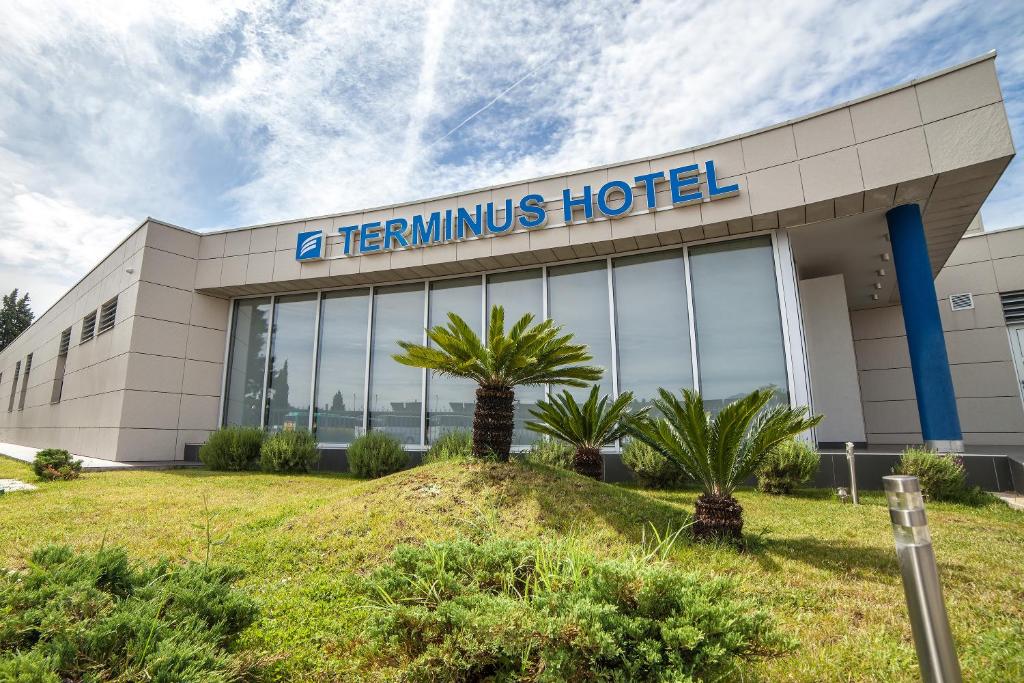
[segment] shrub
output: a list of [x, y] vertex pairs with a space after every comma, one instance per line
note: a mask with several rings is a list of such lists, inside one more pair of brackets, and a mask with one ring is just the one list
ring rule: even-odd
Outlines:
[[951, 501], [972, 504], [979, 504], [987, 501], [990, 497], [978, 487], [968, 488], [966, 480], [966, 475], [962, 458], [949, 454], [940, 454], [934, 451], [922, 448], [906, 448], [902, 454], [900, 460], [893, 470], [894, 474], [918, 476], [923, 495], [937, 501]]
[[51, 546], [33, 552], [27, 571], [0, 573], [0, 680], [41, 682], [48, 681], [230, 681], [250, 679], [255, 672], [251, 659], [231, 652], [238, 634], [256, 619], [255, 603], [231, 585], [240, 577], [238, 571], [195, 563], [176, 565], [166, 562], [133, 568], [123, 550], [107, 548], [94, 553], [76, 553], [67, 547]]
[[402, 470], [408, 463], [408, 456], [401, 444], [396, 438], [384, 432], [376, 431], [371, 431], [353, 441], [349, 447], [347, 455], [350, 472], [358, 477], [366, 479], [381, 477]]
[[686, 480], [686, 475], [679, 466], [648, 445], [636, 439], [632, 439], [627, 442], [622, 452], [622, 461], [636, 476], [638, 484], [643, 488], [653, 488], [657, 489], [672, 488], [680, 485]]
[[270, 472], [310, 472], [319, 464], [320, 455], [316, 441], [312, 434], [306, 430], [288, 430], [273, 434], [264, 441], [260, 449], [260, 463], [262, 470]]
[[736, 595], [732, 579], [682, 571], [651, 556], [599, 561], [573, 544], [538, 541], [491, 540], [481, 543], [465, 540], [395, 548], [389, 562], [361, 581], [362, 591], [372, 606], [367, 634], [370, 646], [382, 657], [399, 656], [409, 680], [509, 680], [554, 681], [579, 680], [686, 680], [725, 677], [740, 660], [781, 652], [792, 644], [776, 632], [767, 615]]
[[199, 454], [200, 460], [211, 469], [216, 470], [239, 471], [254, 468], [260, 459], [260, 451], [265, 432], [256, 427], [226, 426], [212, 433], [200, 449]]
[[571, 445], [558, 440], [545, 437], [534, 443], [532, 447], [521, 456], [524, 462], [569, 470], [573, 470], [573, 457], [575, 450]]
[[429, 463], [449, 460], [469, 458], [473, 456], [472, 433], [467, 430], [458, 429], [445, 433], [433, 443], [423, 458], [423, 463]]
[[81, 462], [74, 460], [68, 451], [63, 449], [48, 448], [39, 451], [33, 461], [33, 470], [37, 477], [48, 481], [59, 480], [71, 480], [79, 477], [82, 466]]
[[758, 467], [755, 473], [757, 477], [759, 491], [775, 494], [788, 494], [812, 478], [818, 470], [820, 462], [820, 455], [814, 447], [803, 441], [789, 439], [781, 443], [768, 454]]

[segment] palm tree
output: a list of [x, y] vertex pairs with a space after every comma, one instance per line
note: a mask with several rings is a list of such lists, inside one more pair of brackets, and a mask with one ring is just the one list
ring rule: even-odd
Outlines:
[[616, 401], [609, 403], [609, 396], [599, 397], [599, 387], [594, 385], [582, 407], [567, 389], [547, 401], [538, 401], [537, 409], [529, 412], [538, 420], [525, 423], [527, 428], [538, 433], [569, 443], [574, 447], [573, 469], [580, 474], [600, 480], [603, 474], [603, 459], [600, 453], [600, 448], [613, 442], [627, 434], [630, 421], [647, 412], [643, 409], [633, 415], [628, 410], [633, 398], [632, 392], [624, 392]]
[[602, 368], [584, 365], [592, 359], [585, 345], [572, 343], [573, 334], [562, 334], [562, 328], [550, 320], [533, 325], [533, 314], [525, 314], [506, 334], [503, 307], [495, 306], [491, 310], [485, 343], [462, 318], [449, 312], [447, 325], [438, 325], [426, 331], [433, 347], [402, 341], [397, 342], [405, 353], [392, 356], [397, 362], [414, 367], [426, 368], [442, 375], [472, 379], [478, 383], [473, 422], [473, 451], [477, 457], [493, 456], [505, 461], [509, 459], [514, 421], [514, 387], [519, 386], [554, 384], [582, 387], [601, 378]]
[[767, 407], [775, 392], [770, 388], [762, 388], [727, 405], [714, 417], [705, 409], [703, 399], [697, 391], [683, 390], [682, 401], [666, 390], [659, 389], [660, 398], [654, 401], [655, 408], [666, 417], [658, 420], [645, 416], [631, 422], [632, 435], [649, 445], [677, 464], [703, 487], [703, 494], [697, 499], [693, 532], [697, 539], [715, 538], [740, 541], [743, 523], [742, 508], [732, 495], [735, 488], [752, 475], [765, 456], [780, 443], [813, 427], [821, 421], [822, 416], [809, 416], [807, 408], [794, 408], [784, 405]]

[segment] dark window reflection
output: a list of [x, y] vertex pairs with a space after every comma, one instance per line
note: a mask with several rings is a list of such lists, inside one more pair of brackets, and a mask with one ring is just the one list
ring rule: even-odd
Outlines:
[[267, 388], [267, 417], [265, 425], [269, 432], [309, 428], [311, 388], [317, 297], [316, 293], [291, 296], [280, 296], [275, 299], [271, 348], [271, 360]]
[[326, 292], [322, 300], [316, 397], [314, 420], [317, 439], [323, 443], [350, 443], [363, 432], [364, 387], [369, 297], [369, 289]]
[[397, 344], [398, 339], [422, 343], [424, 332], [424, 284], [410, 284], [375, 289], [370, 377], [369, 428], [390, 433], [406, 444], [421, 444], [420, 430], [423, 370], [396, 363], [391, 356], [401, 351]]
[[[586, 344], [592, 357], [590, 364], [604, 368], [604, 373], [599, 383], [603, 394], [612, 394], [611, 361], [611, 344], [607, 271], [606, 261], [595, 261], [548, 268], [549, 315], [554, 322], [564, 327], [565, 331], [573, 333], [575, 342]], [[585, 397], [590, 388], [570, 389], [578, 399]], [[552, 387], [552, 391], [562, 391], [564, 387]]]
[[[499, 305], [505, 308], [505, 328], [506, 332], [526, 313], [534, 314], [534, 324], [543, 321], [543, 296], [542, 273], [540, 269], [502, 273], [487, 276], [487, 302], [488, 316], [492, 306]], [[515, 387], [515, 403], [513, 445], [525, 445], [533, 443], [538, 437], [535, 433], [525, 428], [525, 422], [533, 418], [528, 411], [536, 406], [536, 402], [544, 397], [544, 388], [541, 386]]]
[[233, 319], [226, 387], [224, 422], [230, 425], [260, 426], [270, 315], [271, 306], [269, 298], [236, 300]]
[[777, 391], [777, 401], [788, 404], [787, 375], [773, 253], [770, 238], [764, 237], [723, 242], [692, 248], [690, 254], [700, 387], [707, 406], [714, 411], [759, 387], [772, 385]]
[[682, 251], [666, 251], [618, 258], [613, 261], [619, 381], [620, 391], [634, 391], [635, 407], [648, 405], [657, 397], [659, 387], [675, 393], [693, 386], [689, 322], [688, 317], [685, 265]]
[[[476, 383], [469, 379], [454, 378], [428, 373], [427, 396], [427, 440], [432, 443], [445, 433], [457, 429], [471, 429], [475, 402]], [[477, 333], [481, 333], [482, 309], [481, 277], [471, 277], [433, 282], [430, 286], [429, 317], [429, 326], [447, 325], [449, 312], [458, 315]]]

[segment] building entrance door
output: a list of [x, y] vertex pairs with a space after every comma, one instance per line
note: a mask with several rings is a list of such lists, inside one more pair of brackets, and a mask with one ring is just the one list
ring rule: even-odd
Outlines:
[[1024, 400], [1024, 325], [1009, 327], [1010, 341], [1016, 368], [1016, 374], [1018, 381], [1018, 387], [1021, 393], [1022, 400]]

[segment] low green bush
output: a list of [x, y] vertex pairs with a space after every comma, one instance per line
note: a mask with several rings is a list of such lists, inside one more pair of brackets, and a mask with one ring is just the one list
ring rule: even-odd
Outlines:
[[319, 462], [320, 455], [315, 438], [309, 431], [303, 429], [282, 431], [274, 434], [264, 440], [260, 449], [260, 466], [264, 471], [273, 472], [295, 473], [310, 472], [314, 470]]
[[409, 459], [401, 443], [394, 437], [384, 432], [376, 431], [371, 431], [353, 441], [349, 447], [347, 454], [348, 463], [350, 472], [360, 478], [369, 479], [381, 477], [398, 471], [407, 466]]
[[58, 480], [71, 480], [80, 477], [82, 465], [80, 461], [74, 460], [68, 451], [63, 449], [48, 448], [39, 451], [33, 461], [33, 470], [38, 478], [49, 481]]
[[539, 464], [557, 468], [572, 470], [575, 450], [570, 444], [554, 439], [544, 437], [535, 442], [530, 449], [521, 455], [522, 461], [534, 464]]
[[980, 504], [988, 501], [991, 497], [978, 487], [968, 487], [962, 458], [951, 454], [941, 454], [928, 449], [911, 447], [904, 450], [899, 461], [893, 470], [893, 474], [910, 475], [918, 477], [923, 494], [930, 500], [959, 502], [967, 504]]
[[739, 661], [782, 652], [792, 647], [792, 641], [776, 632], [767, 614], [737, 596], [733, 580], [682, 570], [650, 556], [600, 561], [571, 542], [495, 540], [478, 542], [463, 540], [395, 548], [389, 562], [361, 581], [362, 590], [371, 607], [367, 642], [379, 658], [396, 663], [410, 680], [574, 681], [579, 680], [638, 681], [677, 681], [728, 678]]
[[648, 445], [636, 439], [630, 439], [622, 450], [622, 461], [635, 475], [638, 483], [642, 488], [663, 489], [673, 488], [682, 485], [686, 480], [685, 472], [676, 464]]
[[458, 459], [465, 459], [473, 457], [472, 434], [469, 430], [459, 430], [446, 432], [432, 444], [423, 459], [423, 464]]
[[220, 682], [253, 680], [256, 673], [255, 659], [233, 651], [237, 636], [258, 616], [254, 602], [232, 585], [241, 575], [232, 569], [195, 563], [179, 565], [163, 561], [147, 566], [132, 566], [124, 550], [107, 548], [93, 553], [77, 553], [66, 547], [48, 546], [33, 553], [26, 571], [0, 571], [0, 680], [33, 682], [88, 681]]
[[773, 494], [788, 494], [808, 481], [817, 473], [820, 463], [820, 455], [814, 447], [802, 440], [790, 439], [783, 442], [767, 454], [755, 471], [759, 490]]
[[238, 471], [255, 468], [259, 462], [261, 446], [265, 435], [261, 429], [256, 427], [226, 426], [212, 433], [201, 447], [199, 453], [200, 460], [209, 468], [215, 470]]

